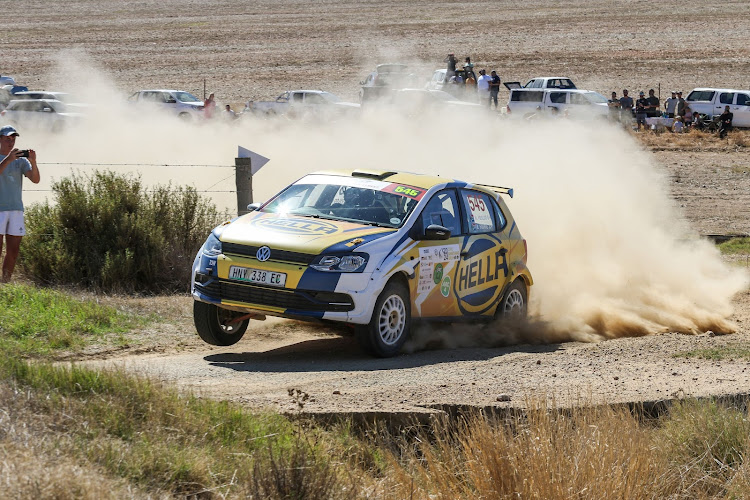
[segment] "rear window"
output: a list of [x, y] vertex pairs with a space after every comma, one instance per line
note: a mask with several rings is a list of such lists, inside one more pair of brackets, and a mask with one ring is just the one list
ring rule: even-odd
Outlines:
[[720, 102], [723, 104], [732, 104], [734, 99], [734, 93], [721, 93], [720, 96]]
[[714, 99], [715, 91], [704, 90], [700, 91], [696, 90], [690, 93], [687, 98], [688, 101], [705, 101], [710, 102]]
[[543, 98], [543, 91], [527, 91], [517, 90], [511, 92], [511, 101], [516, 102], [542, 102]]

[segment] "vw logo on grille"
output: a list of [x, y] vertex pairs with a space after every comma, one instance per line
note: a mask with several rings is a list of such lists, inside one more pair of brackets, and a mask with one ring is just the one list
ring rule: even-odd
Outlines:
[[258, 249], [256, 253], [256, 257], [259, 261], [263, 262], [267, 261], [270, 257], [271, 255], [271, 251], [269, 247], [267, 246], [263, 246]]

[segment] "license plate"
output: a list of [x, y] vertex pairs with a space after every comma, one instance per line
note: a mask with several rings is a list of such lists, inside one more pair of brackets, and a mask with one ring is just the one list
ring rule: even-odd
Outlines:
[[229, 278], [231, 279], [276, 286], [284, 286], [286, 281], [286, 273], [281, 273], [236, 266], [230, 266], [229, 273]]

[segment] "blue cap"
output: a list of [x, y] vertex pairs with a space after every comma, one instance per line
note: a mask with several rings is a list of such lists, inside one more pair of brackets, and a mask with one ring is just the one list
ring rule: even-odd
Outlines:
[[15, 128], [9, 125], [7, 125], [0, 128], [0, 136], [14, 136], [12, 135], [18, 136], [20, 135], [16, 130]]

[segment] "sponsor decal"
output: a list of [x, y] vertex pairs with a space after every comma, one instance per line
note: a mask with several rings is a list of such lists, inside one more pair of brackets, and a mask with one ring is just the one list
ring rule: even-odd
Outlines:
[[507, 249], [499, 245], [497, 240], [488, 236], [478, 236], [470, 239], [466, 246], [466, 257], [459, 262], [459, 266], [455, 277], [454, 290], [458, 298], [458, 306], [464, 314], [480, 314], [485, 312], [496, 304], [509, 273], [507, 257]]
[[438, 263], [437, 265], [436, 263], [433, 273], [433, 278], [434, 282], [436, 285], [440, 283], [442, 281], [443, 277], [443, 273], [444, 267], [443, 263]]
[[340, 230], [338, 226], [328, 222], [310, 219], [280, 218], [258, 218], [252, 221], [252, 224], [263, 228], [284, 233], [304, 235], [332, 235]]
[[396, 194], [417, 200], [421, 199], [426, 191], [425, 189], [415, 187], [406, 185], [396, 184], [390, 184], [381, 190], [383, 191]]
[[441, 287], [441, 294], [445, 297], [447, 298], [449, 296], [451, 287], [451, 280], [449, 276], [447, 276], [443, 279]]
[[451, 244], [453, 245], [432, 246], [419, 248], [420, 268], [417, 289], [417, 293], [430, 292], [435, 286], [440, 284], [450, 265], [459, 260], [459, 244]]

